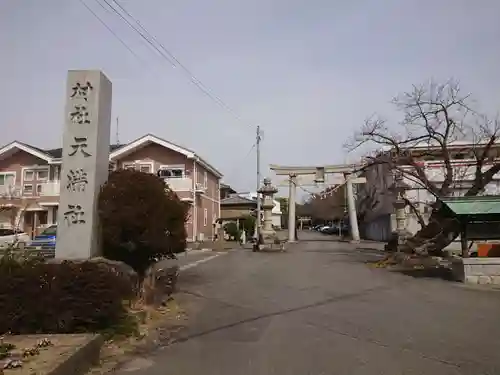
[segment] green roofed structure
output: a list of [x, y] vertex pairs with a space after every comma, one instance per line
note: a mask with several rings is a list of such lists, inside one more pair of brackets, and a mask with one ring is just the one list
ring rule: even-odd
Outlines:
[[472, 196], [470, 197], [452, 197], [440, 199], [445, 207], [443, 208], [445, 215], [456, 218], [461, 224], [461, 234], [462, 252], [463, 256], [467, 256], [468, 252], [467, 242], [470, 240], [500, 240], [500, 196]]

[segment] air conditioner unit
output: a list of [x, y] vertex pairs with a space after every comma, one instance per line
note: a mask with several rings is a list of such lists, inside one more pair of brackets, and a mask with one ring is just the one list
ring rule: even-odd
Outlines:
[[206, 190], [206, 188], [203, 183], [196, 183], [196, 192], [205, 192]]

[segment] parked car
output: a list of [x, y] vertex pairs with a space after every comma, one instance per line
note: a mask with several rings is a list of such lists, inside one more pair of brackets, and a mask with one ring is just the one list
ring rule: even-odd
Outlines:
[[40, 235], [35, 236], [33, 240], [29, 244], [30, 249], [35, 250], [43, 250], [47, 251], [47, 250], [51, 251], [55, 250], [56, 245], [57, 229], [57, 225], [51, 225], [44, 230]]
[[332, 235], [337, 235], [339, 234], [339, 230], [337, 225], [332, 225], [322, 229], [322, 233]]
[[330, 234], [331, 230], [332, 232], [333, 227], [330, 225], [325, 225], [327, 226], [322, 226], [319, 230], [320, 233], [326, 234]]
[[28, 234], [18, 229], [12, 229], [0, 228], [0, 248], [6, 248], [14, 244], [18, 244], [22, 243], [26, 244], [30, 242], [30, 238]]

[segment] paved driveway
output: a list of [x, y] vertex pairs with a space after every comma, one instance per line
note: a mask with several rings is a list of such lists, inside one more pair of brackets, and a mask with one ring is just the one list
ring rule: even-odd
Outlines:
[[325, 236], [301, 232], [300, 239], [309, 241], [298, 244], [285, 253], [255, 253], [245, 250], [234, 251], [188, 269], [181, 275], [179, 299], [190, 312], [189, 328], [183, 331], [177, 343], [160, 349], [147, 357], [135, 359], [120, 370], [119, 374], [162, 375], [257, 375], [278, 374], [282, 375], [331, 374], [347, 375], [454, 374], [500, 374], [500, 292], [477, 290], [441, 280], [419, 279], [368, 267], [362, 261], [368, 251], [358, 252], [351, 245], [326, 240]]

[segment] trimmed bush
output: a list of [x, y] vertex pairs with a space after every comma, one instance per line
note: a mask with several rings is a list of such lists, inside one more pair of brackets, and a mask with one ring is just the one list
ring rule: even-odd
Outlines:
[[234, 240], [237, 241], [240, 239], [241, 231], [239, 230], [236, 222], [229, 222], [224, 225], [224, 229], [230, 238], [230, 240]]
[[107, 330], [123, 321], [128, 315], [123, 301], [133, 298], [132, 286], [128, 280], [100, 264], [89, 262], [74, 263], [66, 262], [55, 264], [32, 261], [20, 262], [7, 256], [0, 260], [0, 333], [10, 332], [14, 334], [97, 332]]
[[248, 215], [243, 218], [240, 222], [241, 227], [245, 230], [247, 238], [249, 238], [253, 237], [255, 229], [256, 223], [256, 219], [254, 216]]
[[129, 265], [138, 273], [139, 277], [143, 279], [147, 269], [159, 259], [171, 257], [176, 253], [184, 251], [186, 247], [186, 234], [185, 223], [187, 219], [188, 206], [179, 200], [176, 194], [170, 190], [163, 180], [154, 175], [133, 170], [118, 170], [111, 173], [99, 196], [99, 213], [102, 230], [102, 241], [103, 255], [109, 259], [121, 261]]

